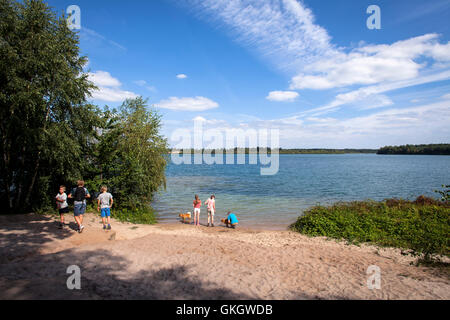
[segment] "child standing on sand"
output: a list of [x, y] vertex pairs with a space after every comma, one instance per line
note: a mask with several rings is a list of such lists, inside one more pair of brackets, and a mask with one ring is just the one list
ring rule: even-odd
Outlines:
[[202, 204], [201, 200], [200, 200], [198, 195], [195, 195], [195, 198], [193, 202], [194, 214], [194, 224], [195, 226], [199, 226], [200, 224], [199, 220], [200, 218], [200, 209]]
[[84, 230], [83, 221], [83, 216], [86, 210], [86, 199], [91, 197], [88, 190], [84, 186], [84, 181], [80, 180], [77, 183], [77, 187], [73, 189], [71, 193], [68, 197], [70, 198], [74, 198], [74, 217], [76, 222], [78, 226], [78, 232], [80, 233]]
[[[113, 204], [113, 198], [111, 194], [107, 192], [107, 188], [106, 186], [102, 186], [101, 190], [101, 194], [98, 197], [98, 205], [97, 209], [99, 212], [101, 208], [101, 214], [103, 225], [103, 229], [106, 230], [111, 230], [111, 226], [110, 221], [111, 212], [110, 210]], [[107, 226], [106, 224], [107, 221]]]
[[208, 226], [214, 227], [214, 217], [216, 209], [215, 206], [215, 197], [216, 196], [212, 195], [211, 196], [205, 203], [206, 206], [207, 204], [208, 222]]
[[65, 193], [66, 189], [65, 186], [60, 186], [59, 191], [59, 192], [56, 196], [56, 201], [57, 207], [59, 211], [60, 217], [60, 224], [59, 228], [62, 229], [64, 226], [64, 214], [69, 213], [69, 209], [67, 201], [67, 194]]

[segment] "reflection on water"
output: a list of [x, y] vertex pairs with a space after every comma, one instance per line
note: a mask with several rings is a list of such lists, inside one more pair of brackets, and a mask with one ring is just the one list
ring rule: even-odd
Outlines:
[[[157, 195], [153, 205], [158, 213], [161, 222], [174, 222], [181, 211], [192, 211], [193, 194], [198, 194], [203, 202], [212, 194], [216, 195], [217, 218], [223, 218], [228, 210], [235, 212], [238, 216], [242, 225], [254, 228], [284, 228], [295, 220], [307, 208], [318, 203], [327, 204], [340, 201], [372, 199], [377, 200], [394, 197], [412, 199], [422, 194], [434, 196], [433, 190], [440, 188], [442, 184], [450, 184], [450, 156], [427, 156], [354, 154], [350, 155], [280, 155], [280, 170], [276, 176], [260, 176], [260, 165], [179, 165], [169, 164], [167, 171], [167, 190], [161, 192]], [[206, 208], [202, 206], [202, 218], [206, 221]]]

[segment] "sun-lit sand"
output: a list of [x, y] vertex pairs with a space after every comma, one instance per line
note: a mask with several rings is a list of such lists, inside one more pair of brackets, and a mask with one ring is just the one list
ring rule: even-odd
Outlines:
[[[75, 226], [70, 215], [66, 215], [66, 222], [71, 222], [71, 226], [59, 231], [55, 217], [32, 215], [0, 216], [0, 299], [281, 299], [450, 299], [450, 281], [448, 269], [411, 266], [412, 257], [403, 255], [396, 249], [381, 249], [371, 246], [356, 247], [319, 238], [310, 238], [288, 231], [267, 231], [243, 229], [233, 230], [220, 226], [210, 228], [179, 224], [169, 224], [150, 226], [114, 222], [112, 231], [102, 231], [99, 217], [89, 213], [85, 219], [86, 231], [80, 234], [71, 229]], [[66, 282], [70, 275], [65, 272], [70, 265], [78, 265], [81, 269], [81, 290], [67, 290]], [[368, 290], [366, 268], [376, 264], [381, 270], [381, 290]]]

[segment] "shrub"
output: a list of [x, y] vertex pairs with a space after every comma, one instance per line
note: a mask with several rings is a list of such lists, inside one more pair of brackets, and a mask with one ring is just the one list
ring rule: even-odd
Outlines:
[[441, 197], [441, 201], [444, 202], [449, 202], [450, 200], [450, 185], [442, 185], [443, 190], [436, 190], [433, 192], [439, 193]]
[[151, 207], [141, 208], [129, 209], [125, 208], [114, 210], [112, 212], [112, 217], [120, 221], [125, 222], [129, 222], [135, 224], [156, 224], [157, 222], [155, 214]]
[[403, 200], [391, 199], [379, 202], [371, 201], [345, 202], [326, 207], [322, 206], [312, 207], [291, 226], [292, 230], [311, 236], [323, 236], [341, 240], [343, 239], [355, 244], [365, 242], [385, 246], [397, 247], [408, 250], [412, 255], [421, 256], [426, 260], [430, 260], [435, 255], [450, 255], [449, 245], [450, 233], [450, 204], [441, 202], [421, 196], [412, 202]]

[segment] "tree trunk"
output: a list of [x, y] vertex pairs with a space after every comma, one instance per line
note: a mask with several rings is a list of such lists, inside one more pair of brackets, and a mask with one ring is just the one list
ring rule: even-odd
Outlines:
[[[36, 158], [35, 167], [33, 174], [33, 176], [28, 190], [24, 203], [23, 202], [24, 207], [28, 206], [31, 194], [33, 190], [34, 186], [37, 176], [40, 165], [40, 161], [41, 151], [39, 151]], [[50, 108], [52, 101], [51, 97], [48, 104], [47, 105], [47, 110], [44, 124], [43, 131], [45, 134], [48, 119], [49, 117], [50, 112]]]
[[2, 126], [3, 135], [2, 136], [3, 152], [4, 172], [4, 176], [5, 190], [7, 198], [9, 212], [12, 210], [12, 206], [11, 187], [11, 182], [10, 161], [10, 154], [8, 144], [5, 132], [5, 128]]
[[22, 172], [20, 180], [18, 180], [18, 190], [16, 199], [15, 204], [15, 208], [17, 209], [19, 208], [21, 203], [20, 201], [22, 197], [23, 185], [25, 179], [24, 178], [23, 167], [24, 169], [25, 163], [25, 153], [26, 149], [24, 144], [22, 148], [22, 153], [21, 164]]
[[34, 186], [37, 176], [40, 164], [40, 157], [41, 151], [39, 151], [37, 157], [35, 164], [35, 167], [32, 179], [27, 193], [26, 196], [24, 203], [23, 204], [25, 208], [29, 203], [30, 197], [33, 190]]
[[6, 150], [4, 150], [3, 155], [3, 159], [5, 166], [5, 191], [7, 196], [8, 206], [9, 211], [13, 210], [12, 209], [12, 203], [11, 190], [10, 192], [11, 186], [11, 177], [9, 169], [9, 156]]

